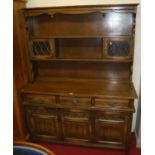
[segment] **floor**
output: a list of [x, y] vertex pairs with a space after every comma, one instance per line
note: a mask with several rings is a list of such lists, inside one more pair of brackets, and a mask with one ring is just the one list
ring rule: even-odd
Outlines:
[[[92, 155], [125, 155], [125, 153], [123, 151], [117, 150], [108, 149], [98, 148], [83, 147], [77, 146], [66, 145], [62, 145], [46, 143], [40, 143], [43, 145], [47, 147], [52, 150], [55, 154], [56, 155], [87, 155], [85, 154]], [[135, 145], [135, 138], [133, 133], [131, 136], [130, 153], [130, 155], [141, 155], [141, 149], [136, 148]]]

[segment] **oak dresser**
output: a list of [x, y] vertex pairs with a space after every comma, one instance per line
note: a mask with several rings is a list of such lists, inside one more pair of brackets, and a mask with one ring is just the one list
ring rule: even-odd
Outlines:
[[137, 5], [107, 5], [103, 6], [87, 6], [65, 7], [41, 8], [31, 8], [23, 10], [26, 34], [27, 32], [27, 57], [25, 58], [29, 63], [29, 83], [21, 89], [23, 108], [24, 108], [26, 124], [29, 134], [31, 140], [51, 142], [65, 144], [122, 149], [129, 154], [129, 142], [131, 129], [132, 117], [134, 110], [134, 100], [137, 96], [132, 81], [132, 70], [134, 51], [135, 24], [136, 11]]

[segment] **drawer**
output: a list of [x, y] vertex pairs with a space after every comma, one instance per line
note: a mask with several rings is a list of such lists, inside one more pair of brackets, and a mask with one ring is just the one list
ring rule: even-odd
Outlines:
[[111, 100], [107, 99], [96, 98], [95, 101], [95, 105], [96, 107], [105, 108], [130, 108], [130, 104], [129, 100], [123, 100], [109, 99]]
[[64, 118], [76, 118], [74, 119], [79, 118], [79, 119], [82, 118], [87, 118], [88, 120], [89, 116], [89, 112], [85, 110], [73, 109], [64, 109], [62, 113]]
[[59, 97], [58, 102], [60, 105], [69, 106], [76, 106], [85, 107], [89, 107], [91, 104], [91, 99], [90, 98], [76, 97], [69, 97], [71, 96], [67, 97], [66, 96], [64, 97]]
[[39, 115], [47, 115], [56, 114], [57, 113], [56, 109], [44, 106], [33, 106], [25, 105], [24, 107], [26, 108], [24, 108], [26, 113], [29, 114], [34, 115], [38, 114]]
[[39, 95], [27, 94], [29, 95], [25, 95], [23, 96], [25, 104], [26, 103], [32, 103], [47, 104], [55, 104], [56, 102], [55, 96], [45, 95]]
[[98, 112], [100, 111], [97, 112], [95, 117], [97, 118], [95, 119], [110, 121], [120, 121], [124, 120], [127, 115], [128, 117], [128, 113], [122, 112], [112, 111]]

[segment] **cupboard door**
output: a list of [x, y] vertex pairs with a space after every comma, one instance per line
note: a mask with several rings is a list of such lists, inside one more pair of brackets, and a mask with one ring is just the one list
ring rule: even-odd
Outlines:
[[132, 59], [131, 58], [131, 39], [127, 38], [114, 38], [116, 37], [112, 38], [105, 39], [105, 46], [104, 53], [104, 57], [110, 59], [123, 60], [121, 59], [126, 60]]
[[63, 138], [65, 141], [76, 142], [88, 142], [90, 140], [91, 130], [91, 124], [89, 118], [89, 116], [88, 112], [79, 110], [67, 110], [63, 112], [62, 121]]
[[106, 113], [98, 115], [95, 121], [95, 130], [96, 142], [99, 143], [114, 145], [125, 146], [125, 142], [127, 134], [127, 124], [125, 120], [125, 116], [121, 116], [121, 114], [113, 114]]
[[27, 122], [29, 130], [29, 131], [31, 135], [32, 136], [36, 138], [44, 138], [57, 139], [58, 137], [58, 121], [56, 111], [54, 109], [41, 107], [27, 107], [26, 110]]
[[55, 40], [53, 39], [34, 39], [30, 41], [30, 55], [32, 59], [42, 59], [55, 58]]

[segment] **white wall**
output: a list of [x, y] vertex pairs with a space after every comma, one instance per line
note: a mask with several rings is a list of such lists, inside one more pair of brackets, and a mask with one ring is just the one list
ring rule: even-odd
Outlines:
[[[27, 8], [40, 7], [48, 7], [61, 6], [65, 6], [82, 5], [95, 5], [120, 4], [129, 4], [140, 3], [140, 0], [84, 0], [63, 0], [28, 0], [27, 7]], [[133, 82], [137, 93], [139, 96], [140, 83], [141, 67], [141, 48], [140, 50], [141, 44], [141, 34], [140, 36], [141, 28], [141, 20], [140, 22], [141, 14], [141, 10], [139, 5], [137, 12], [136, 21], [136, 28], [135, 45], [134, 61], [133, 68]], [[138, 103], [138, 99], [136, 99], [134, 103], [135, 105], [136, 112], [134, 113], [132, 127], [132, 131], [134, 131], [136, 122], [137, 111]]]
[[57, 6], [65, 6], [80, 5], [95, 5], [110, 4], [127, 4], [136, 3], [140, 3], [140, 0], [28, 0], [27, 7], [42, 7]]
[[[135, 88], [138, 96], [139, 96], [140, 90], [140, 86], [141, 70], [141, 8], [139, 5], [137, 9], [136, 24], [135, 40], [135, 45], [134, 58], [133, 71], [133, 75], [132, 77]], [[136, 129], [135, 128], [136, 122], [137, 111], [138, 107], [139, 99], [136, 99], [134, 103], [135, 105], [135, 109], [136, 111], [133, 116], [132, 130]]]

